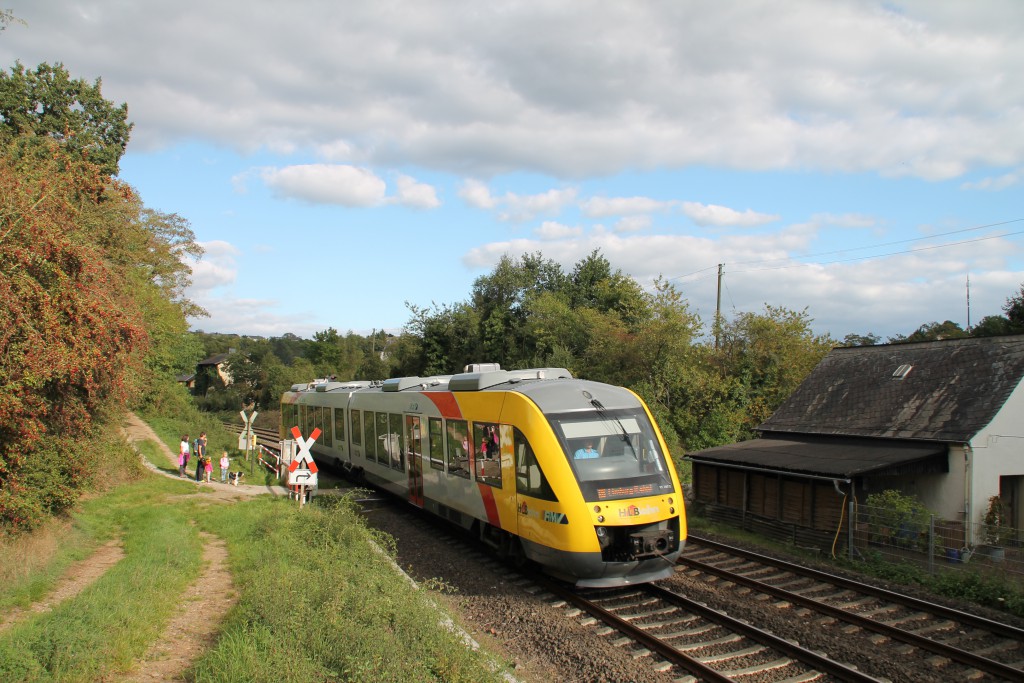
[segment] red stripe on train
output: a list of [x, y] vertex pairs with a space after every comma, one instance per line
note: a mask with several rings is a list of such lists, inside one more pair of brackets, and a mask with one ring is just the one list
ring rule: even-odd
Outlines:
[[427, 397], [436, 405], [442, 416], [447, 419], [459, 419], [462, 417], [460, 408], [453, 394], [449, 392], [424, 392], [420, 395]]
[[482, 483], [478, 483], [478, 487], [480, 491], [487, 517], [488, 522], [495, 527], [500, 528], [500, 521], [496, 502], [494, 498], [494, 491], [493, 487]]

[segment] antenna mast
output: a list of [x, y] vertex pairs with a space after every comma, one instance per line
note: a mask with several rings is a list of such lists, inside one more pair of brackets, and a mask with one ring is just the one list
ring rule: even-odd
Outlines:
[[970, 305], [970, 285], [969, 274], [968, 272], [966, 282], [966, 293], [967, 315], [967, 331], [970, 332], [971, 328]]

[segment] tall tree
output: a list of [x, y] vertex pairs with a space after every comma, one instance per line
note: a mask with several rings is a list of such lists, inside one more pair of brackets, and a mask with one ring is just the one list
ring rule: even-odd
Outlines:
[[1022, 284], [1018, 292], [1012, 296], [1008, 297], [1002, 308], [1009, 322], [1010, 330], [1015, 334], [1024, 332], [1024, 284]]
[[923, 324], [903, 341], [910, 342], [932, 341], [946, 339], [963, 338], [969, 336], [957, 323], [947, 320], [942, 323], [934, 322]]
[[571, 306], [592, 308], [604, 313], [615, 312], [627, 326], [632, 327], [649, 315], [643, 290], [635, 280], [617, 269], [613, 272], [610, 262], [597, 249], [575, 264], [568, 287]]
[[101, 80], [97, 79], [91, 84], [82, 79], [73, 79], [63, 65], [42, 63], [33, 70], [27, 69], [18, 61], [8, 74], [0, 71], [0, 142], [11, 145], [22, 155], [45, 153], [45, 148], [38, 145], [43, 139], [59, 142], [70, 158], [86, 160], [98, 166], [103, 175], [110, 177], [118, 173], [119, 161], [125, 150], [132, 126], [127, 120], [127, 104], [117, 106], [102, 97]]
[[[54, 448], [72, 448], [74, 439], [88, 433], [97, 417], [126, 402], [135, 393], [149, 339], [131, 275], [115, 265], [96, 241], [93, 226], [122, 221], [120, 193], [115, 191], [99, 202], [94, 166], [69, 161], [55, 150], [47, 160], [23, 159], [18, 163], [0, 154], [0, 302], [0, 412], [0, 522], [17, 527], [38, 522], [38, 514], [59, 510], [74, 500], [70, 494], [97, 463], [97, 454], [56, 453], [51, 457], [32, 459], [34, 453], [53, 454]], [[34, 484], [27, 487], [25, 465], [31, 461]], [[39, 467], [50, 462], [55, 469], [45, 472]]]
[[798, 311], [767, 305], [763, 313], [741, 313], [723, 326], [723, 341], [716, 357], [723, 374], [737, 379], [743, 387], [742, 394], [731, 394], [743, 402], [747, 421], [746, 429], [750, 431], [769, 416], [836, 344], [828, 335], [815, 335], [810, 326], [812, 321], [806, 310]]

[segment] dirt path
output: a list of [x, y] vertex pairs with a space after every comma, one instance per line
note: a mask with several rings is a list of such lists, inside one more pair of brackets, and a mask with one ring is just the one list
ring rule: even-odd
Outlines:
[[120, 539], [114, 539], [102, 546], [88, 558], [73, 564], [58, 582], [55, 590], [41, 600], [25, 608], [17, 608], [0, 618], [0, 633], [12, 626], [28, 614], [46, 612], [66, 600], [74, 597], [99, 578], [125, 556]]
[[[237, 595], [227, 563], [228, 554], [224, 541], [208, 533], [199, 533], [203, 541], [203, 570], [194, 585], [201, 587], [198, 591], [184, 595], [178, 610], [172, 617], [162, 633], [139, 662], [137, 667], [119, 680], [128, 683], [147, 681], [183, 681], [183, 673], [191, 667], [198, 655], [213, 644], [224, 617], [237, 600]], [[169, 466], [176, 466], [176, 456], [145, 422], [133, 413], [129, 413], [122, 431], [129, 442], [136, 443], [148, 440], [154, 442], [165, 455]], [[217, 483], [196, 485], [203, 487], [202, 498], [204, 502], [228, 502], [268, 492], [268, 488], [260, 486], [233, 486]], [[154, 472], [173, 478], [178, 476], [160, 469], [145, 461]]]
[[223, 540], [206, 533], [200, 533], [204, 543], [203, 559], [204, 568], [195, 585], [201, 587], [196, 593], [187, 595], [161, 635], [142, 658], [138, 668], [119, 680], [125, 683], [135, 683], [149, 681], [184, 681], [183, 674], [193, 663], [198, 655], [215, 641], [221, 621], [238, 598], [227, 565], [227, 551]]

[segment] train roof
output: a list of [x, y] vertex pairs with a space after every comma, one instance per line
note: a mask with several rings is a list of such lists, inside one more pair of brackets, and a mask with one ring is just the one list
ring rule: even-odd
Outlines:
[[465, 372], [453, 375], [438, 375], [426, 377], [411, 376], [371, 382], [365, 381], [316, 380], [307, 384], [297, 384], [292, 387], [292, 392], [307, 393], [317, 392], [361, 393], [367, 391], [394, 393], [409, 391], [431, 392], [436, 391], [469, 392], [492, 391], [513, 391], [526, 396], [546, 412], [563, 412], [634, 408], [639, 404], [633, 392], [621, 387], [575, 378], [566, 368], [539, 368], [512, 370], [502, 370], [498, 364], [477, 364], [465, 367]]

